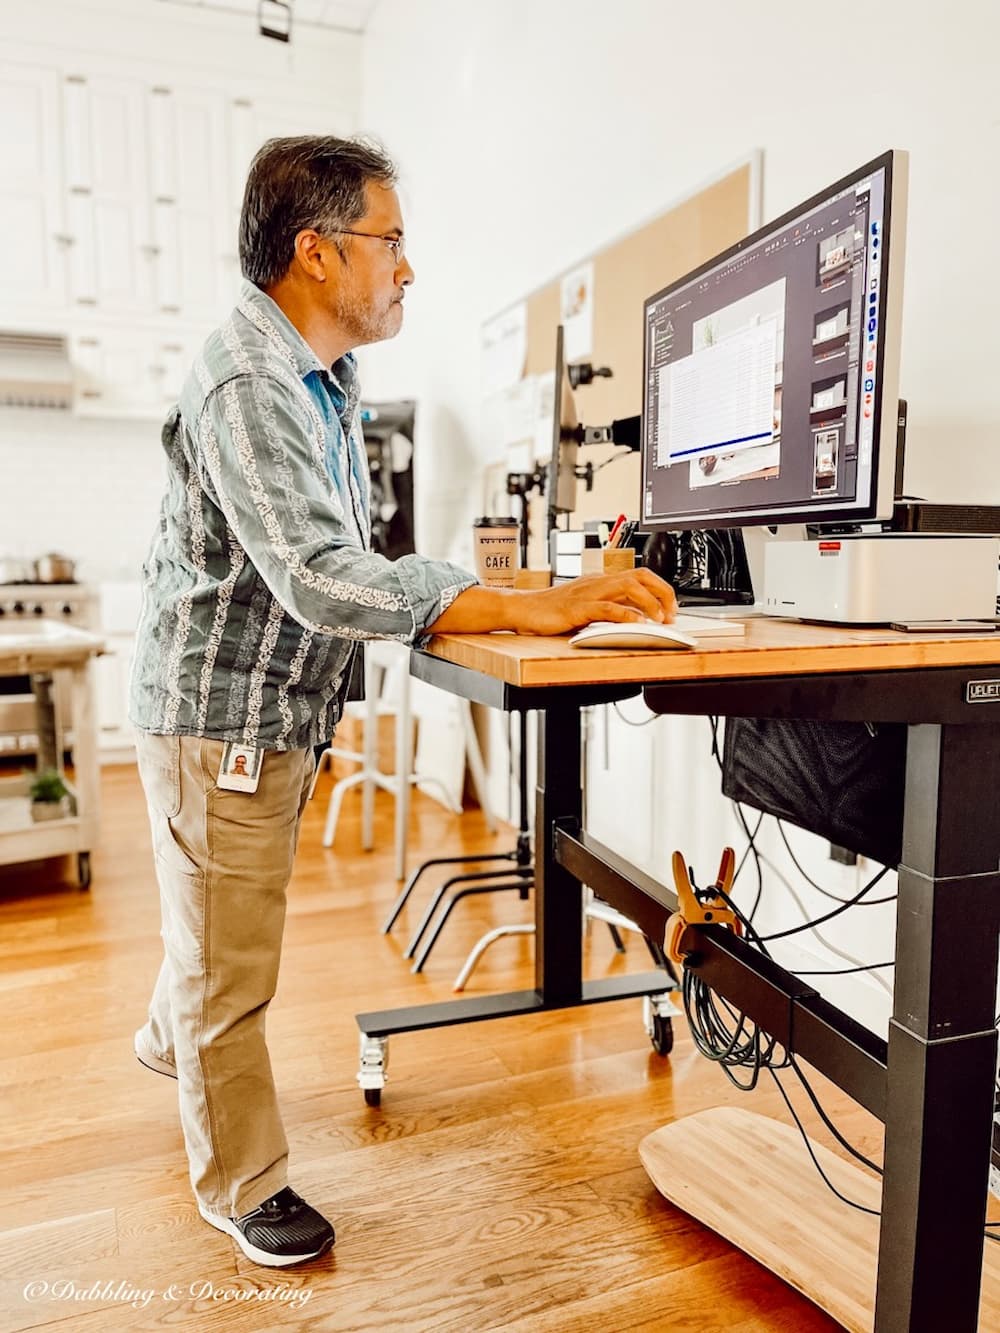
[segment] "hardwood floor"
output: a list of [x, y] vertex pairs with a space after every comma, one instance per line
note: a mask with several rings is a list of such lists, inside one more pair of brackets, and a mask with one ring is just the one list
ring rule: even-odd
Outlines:
[[[357, 796], [347, 800], [335, 851], [319, 845], [330, 779], [324, 778], [306, 816], [289, 903], [280, 986], [269, 1013], [269, 1043], [291, 1148], [291, 1183], [336, 1223], [336, 1249], [311, 1266], [262, 1270], [198, 1217], [189, 1186], [172, 1081], [139, 1067], [130, 1048], [160, 961], [158, 906], [143, 800], [134, 768], [104, 769], [103, 832], [89, 894], [75, 889], [70, 861], [0, 868], [0, 991], [2, 995], [0, 1158], [0, 1328], [90, 1333], [129, 1329], [513, 1331], [668, 1330], [672, 1333], [819, 1333], [839, 1326], [788, 1287], [658, 1196], [639, 1163], [636, 1144], [648, 1131], [691, 1111], [728, 1103], [788, 1118], [772, 1087], [744, 1097], [695, 1051], [679, 1018], [674, 1053], [666, 1060], [651, 1052], [637, 1000], [392, 1038], [388, 1086], [379, 1109], [366, 1108], [357, 1085], [356, 1011], [444, 999], [469, 948], [484, 930], [503, 921], [530, 919], [531, 906], [510, 894], [479, 898], [456, 909], [422, 976], [411, 976], [401, 950], [427, 898], [424, 888], [388, 938], [378, 928], [398, 890], [392, 869], [391, 803], [379, 796], [376, 853], [359, 852]], [[491, 838], [477, 812], [459, 818], [416, 794], [409, 859], [509, 845], [510, 834]], [[521, 936], [494, 944], [469, 982], [468, 994], [532, 986], [532, 939]], [[607, 929], [595, 923], [587, 940], [588, 975], [646, 969], [649, 955], [633, 935], [624, 960], [615, 956]], [[845, 1133], [870, 1154], [880, 1152], [880, 1127], [817, 1077], [827, 1108]], [[815, 1117], [802, 1112], [813, 1135], [829, 1144]]]

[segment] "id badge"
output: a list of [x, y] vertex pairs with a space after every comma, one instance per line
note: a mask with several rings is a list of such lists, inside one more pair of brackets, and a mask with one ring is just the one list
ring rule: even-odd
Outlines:
[[258, 787], [263, 756], [263, 750], [234, 742], [225, 742], [216, 786], [221, 789], [253, 794]]

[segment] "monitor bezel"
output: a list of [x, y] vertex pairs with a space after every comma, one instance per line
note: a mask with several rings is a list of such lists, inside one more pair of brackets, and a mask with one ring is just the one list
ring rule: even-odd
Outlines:
[[565, 354], [565, 341], [564, 326], [560, 321], [556, 329], [552, 442], [549, 461], [546, 470], [546, 504], [548, 531], [553, 530], [559, 515], [575, 513], [577, 502], [577, 484], [576, 469], [579, 445], [574, 433], [578, 425], [574, 400], [568, 377], [568, 364]]
[[[821, 190], [646, 298], [643, 305], [642, 359], [643, 379], [639, 509], [643, 529], [652, 531], [798, 525], [839, 525], [891, 519], [893, 511], [902, 311], [902, 297], [908, 175], [908, 153], [893, 148]], [[824, 201], [882, 168], [886, 173], [885, 203], [881, 257], [882, 288], [876, 354], [876, 380], [873, 406], [872, 483], [866, 503], [835, 507], [811, 501], [785, 508], [767, 509], [761, 506], [728, 514], [696, 509], [666, 517], [646, 516], [645, 506], [648, 442], [649, 308], [654, 304], [766, 239]]]

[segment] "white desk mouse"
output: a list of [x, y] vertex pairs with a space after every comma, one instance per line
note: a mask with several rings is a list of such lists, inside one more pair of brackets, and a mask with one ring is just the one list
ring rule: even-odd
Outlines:
[[653, 621], [637, 621], [633, 622], [594, 622], [575, 633], [569, 640], [570, 645], [577, 648], [612, 649], [688, 649], [698, 647], [697, 640], [674, 626]]

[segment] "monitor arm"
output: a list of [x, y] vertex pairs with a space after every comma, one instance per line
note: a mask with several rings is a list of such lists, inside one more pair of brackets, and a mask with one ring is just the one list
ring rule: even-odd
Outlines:
[[638, 451], [640, 447], [641, 417], [637, 415], [628, 418], [616, 419], [606, 426], [578, 426], [571, 432], [567, 432], [568, 436], [580, 445], [588, 445], [611, 444], [626, 447], [631, 451]]

